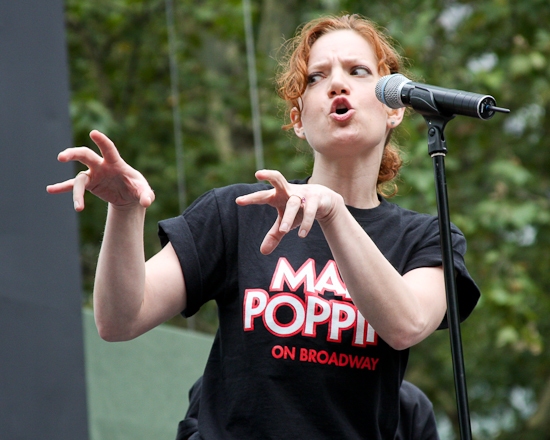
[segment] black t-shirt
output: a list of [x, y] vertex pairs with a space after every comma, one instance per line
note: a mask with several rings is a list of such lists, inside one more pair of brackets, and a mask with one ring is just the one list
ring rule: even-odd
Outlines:
[[[432, 404], [428, 397], [417, 387], [413, 384], [404, 380], [401, 385], [399, 402], [400, 416], [398, 429], [394, 440], [441, 440], [437, 431], [437, 426]], [[177, 431], [176, 440], [196, 440], [201, 438], [198, 432], [198, 416], [200, 408], [200, 401], [202, 385], [202, 377], [199, 377], [189, 391], [189, 405], [184, 419], [179, 422]]]
[[[393, 439], [399, 419], [399, 391], [408, 359], [408, 350], [396, 351], [382, 340], [353, 305], [319, 225], [315, 223], [306, 239], [298, 238], [296, 229], [286, 235], [272, 254], [265, 256], [259, 252], [260, 244], [277, 217], [276, 210], [267, 205], [237, 206], [235, 197], [271, 187], [265, 184], [235, 185], [210, 191], [198, 199], [180, 216], [160, 222], [159, 234], [163, 245], [169, 240], [175, 249], [183, 270], [188, 295], [185, 316], [192, 316], [206, 301], [217, 301], [220, 324], [204, 374], [198, 423], [201, 439]], [[437, 218], [403, 209], [381, 198], [381, 204], [376, 208], [365, 210], [348, 207], [352, 214], [399, 273], [403, 274], [415, 268], [442, 265]], [[458, 229], [453, 227], [453, 250], [461, 317], [465, 319], [477, 302], [479, 292], [464, 266], [465, 239]]]

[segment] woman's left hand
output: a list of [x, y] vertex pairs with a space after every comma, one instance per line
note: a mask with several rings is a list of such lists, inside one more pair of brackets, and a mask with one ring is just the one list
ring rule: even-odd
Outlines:
[[293, 229], [299, 227], [299, 237], [306, 237], [310, 230], [315, 219], [325, 219], [330, 217], [333, 213], [337, 204], [337, 199], [342, 197], [323, 185], [307, 184], [290, 184], [279, 171], [271, 170], [256, 171], [255, 175], [258, 180], [268, 180], [274, 189], [265, 190], [238, 197], [235, 202], [242, 206], [257, 204], [268, 204], [277, 209], [278, 215], [277, 219], [266, 235], [259, 250], [265, 255], [270, 254], [278, 245], [286, 233]]

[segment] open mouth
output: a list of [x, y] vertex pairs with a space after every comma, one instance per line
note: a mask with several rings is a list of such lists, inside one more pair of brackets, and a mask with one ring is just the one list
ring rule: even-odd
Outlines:
[[345, 106], [338, 106], [335, 112], [340, 115], [344, 114], [348, 112], [348, 108]]
[[346, 98], [342, 97], [337, 97], [334, 101], [331, 108], [331, 112], [337, 115], [344, 115], [353, 108], [352, 107], [349, 103]]

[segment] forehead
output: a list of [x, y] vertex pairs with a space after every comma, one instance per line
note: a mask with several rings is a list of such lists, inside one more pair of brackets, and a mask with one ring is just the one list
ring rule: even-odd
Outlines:
[[355, 31], [351, 30], [336, 30], [323, 35], [312, 45], [308, 62], [309, 65], [320, 62], [326, 61], [336, 57], [344, 59], [361, 59], [367, 61], [371, 61], [375, 62], [376, 58], [371, 44], [361, 35]]

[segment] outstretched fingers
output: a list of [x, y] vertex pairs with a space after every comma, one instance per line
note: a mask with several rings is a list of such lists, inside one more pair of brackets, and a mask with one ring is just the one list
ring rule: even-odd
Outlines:
[[256, 204], [268, 204], [275, 194], [275, 189], [270, 189], [268, 190], [264, 190], [255, 192], [237, 197], [235, 201], [238, 205], [243, 206], [251, 205]]
[[87, 147], [71, 147], [73, 148], [68, 148], [63, 151], [59, 153], [57, 158], [59, 162], [65, 163], [73, 161], [79, 162], [85, 165], [90, 168], [96, 167], [101, 165], [103, 161], [102, 157], [89, 148]]
[[103, 159], [108, 163], [115, 163], [122, 159], [115, 145], [111, 139], [101, 132], [97, 130], [90, 131], [90, 137], [97, 146], [101, 152]]
[[73, 202], [75, 211], [79, 212], [84, 209], [84, 196], [87, 185], [89, 181], [89, 175], [85, 172], [79, 172], [73, 180]]
[[121, 160], [121, 157], [114, 143], [105, 135], [97, 130], [93, 130], [90, 134], [91, 138], [98, 147], [101, 153], [101, 156], [88, 147], [76, 147], [68, 148], [58, 154], [58, 160], [64, 163], [72, 161], [77, 161], [91, 168], [97, 167], [103, 164], [104, 161], [111, 164]]
[[60, 162], [68, 162], [75, 161], [87, 166], [88, 170], [80, 172], [75, 178], [47, 186], [47, 191], [52, 194], [72, 191], [75, 211], [80, 211], [84, 210], [84, 195], [87, 190], [103, 200], [121, 209], [127, 209], [138, 204], [145, 208], [149, 207], [155, 199], [154, 193], [143, 175], [125, 162], [120, 155], [114, 143], [106, 135], [94, 129], [89, 135], [100, 151], [100, 155], [88, 147], [81, 147], [69, 148], [59, 153], [58, 158]]
[[299, 227], [298, 235], [303, 238], [307, 236], [312, 226], [315, 216], [315, 208], [309, 208], [306, 212], [306, 198], [293, 193], [287, 200], [284, 210], [279, 210], [279, 214], [276, 221], [266, 235], [259, 250], [264, 254], [269, 254], [278, 246], [284, 236], [294, 228]]
[[81, 212], [84, 208], [84, 195], [89, 178], [86, 172], [80, 172], [76, 177], [68, 180], [47, 186], [46, 191], [50, 194], [59, 194], [73, 191], [73, 197], [74, 209]]
[[277, 219], [268, 232], [264, 238], [260, 246], [260, 252], [264, 255], [268, 255], [272, 253], [279, 244], [282, 239], [286, 233], [280, 231], [281, 217], [278, 215]]
[[275, 170], [260, 170], [255, 173], [255, 177], [259, 180], [263, 180], [267, 181], [274, 187], [276, 191], [284, 191], [288, 195], [289, 184], [283, 175], [279, 171]]
[[59, 194], [71, 191], [73, 187], [74, 178], [72, 178], [65, 181], [54, 184], [47, 185], [46, 187], [46, 191], [50, 194]]
[[279, 228], [280, 232], [286, 233], [288, 232], [299, 224], [301, 219], [300, 216], [300, 211], [304, 199], [300, 196], [296, 194], [291, 194], [286, 201], [284, 209], [280, 209], [279, 214], [282, 218], [280, 222], [280, 226]]
[[273, 170], [261, 170], [256, 172], [256, 178], [260, 180], [267, 180], [273, 187], [272, 189], [260, 191], [238, 197], [235, 202], [242, 206], [257, 204], [268, 204], [277, 209], [278, 216], [276, 221], [266, 235], [260, 249], [263, 254], [271, 253], [279, 244], [285, 234], [298, 227], [298, 235], [303, 238], [308, 235], [318, 214], [321, 199], [318, 188], [316, 191], [306, 185], [294, 185], [289, 183], [279, 171]]
[[307, 198], [303, 196], [301, 205], [302, 211], [302, 216], [299, 233], [298, 233], [300, 237], [304, 238], [308, 235], [311, 229], [316, 218], [318, 207], [318, 199], [310, 194]]

